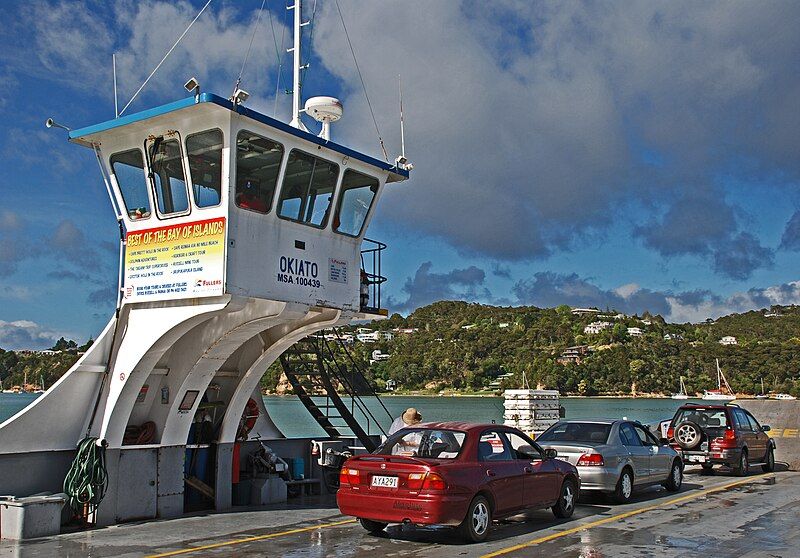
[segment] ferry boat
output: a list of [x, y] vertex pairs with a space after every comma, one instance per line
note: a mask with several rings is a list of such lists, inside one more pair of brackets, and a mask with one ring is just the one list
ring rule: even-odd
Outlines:
[[[403, 155], [389, 163], [332, 141], [332, 124], [344, 115], [342, 103], [330, 97], [301, 98], [301, 31], [304, 27], [300, 0], [294, 0], [292, 113], [289, 124], [246, 107], [249, 93], [238, 87], [230, 99], [203, 91], [197, 78], [186, 82], [186, 98], [74, 130], [48, 118], [47, 127], [66, 129], [69, 142], [89, 149], [96, 160], [119, 225], [119, 283], [117, 307], [106, 327], [70, 370], [29, 406], [0, 425], [0, 493], [22, 496], [43, 492], [61, 492], [80, 443], [82, 450], [103, 454], [107, 476], [102, 502], [89, 502], [85, 519], [99, 526], [137, 519], [176, 517], [198, 506], [224, 511], [233, 505], [242, 464], [265, 443], [287, 463], [292, 460], [297, 471], [287, 482], [308, 483], [320, 477], [317, 461], [312, 459], [310, 439], [288, 440], [272, 420], [261, 396], [260, 380], [270, 366], [279, 360], [297, 395], [326, 434], [317, 439], [369, 450], [389, 417], [375, 418], [358, 397], [373, 394], [365, 380], [359, 388], [324, 362], [332, 353], [310, 336], [323, 329], [388, 316], [381, 306], [381, 254], [386, 245], [365, 236], [385, 189], [408, 179], [411, 167]], [[319, 404], [304, 387], [313, 384], [326, 392], [326, 404]]]
[[718, 359], [715, 359], [718, 379], [718, 389], [714, 390], [704, 390], [702, 398], [703, 400], [714, 401], [732, 401], [736, 399], [735, 394], [734, 396], [731, 388], [720, 367]]

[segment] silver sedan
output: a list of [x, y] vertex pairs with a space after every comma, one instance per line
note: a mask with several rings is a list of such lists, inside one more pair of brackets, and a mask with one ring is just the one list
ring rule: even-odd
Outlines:
[[576, 466], [580, 475], [582, 491], [596, 491], [611, 494], [617, 502], [624, 503], [629, 501], [635, 489], [660, 484], [670, 491], [679, 491], [683, 478], [683, 462], [677, 452], [654, 436], [645, 426], [635, 421], [607, 419], [571, 419], [560, 421], [541, 434], [536, 440], [543, 448], [556, 450], [559, 458]]

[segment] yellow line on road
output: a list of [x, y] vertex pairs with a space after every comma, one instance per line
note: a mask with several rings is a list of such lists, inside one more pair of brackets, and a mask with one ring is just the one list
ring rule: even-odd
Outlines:
[[501, 549], [497, 551], [482, 555], [481, 558], [491, 558], [511, 553], [526, 548], [593, 528], [602, 525], [620, 520], [647, 512], [695, 499], [712, 493], [724, 491], [733, 487], [752, 482], [773, 475], [768, 473], [745, 478], [718, 486], [685, 495], [668, 501], [603, 518], [598, 520], [544, 536], [519, 544]]
[[276, 538], [301, 533], [319, 530], [326, 528], [339, 526], [353, 523], [357, 520], [351, 519], [342, 521], [335, 522], [288, 530], [281, 532], [264, 535], [231, 540], [195, 547], [147, 556], [146, 558], [161, 558], [191, 553], [211, 549]]

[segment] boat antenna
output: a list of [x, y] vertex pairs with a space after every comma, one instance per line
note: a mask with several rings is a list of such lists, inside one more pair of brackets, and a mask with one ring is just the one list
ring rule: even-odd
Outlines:
[[194, 18], [157, 65], [134, 94], [128, 102], [119, 113], [120, 116], [131, 104], [168, 57], [187, 33], [193, 25], [210, 4], [212, 0], [208, 0], [203, 7]]
[[301, 89], [300, 73], [303, 68], [301, 64], [301, 34], [302, 28], [311, 22], [302, 22], [302, 4], [301, 0], [294, 0], [294, 4], [287, 7], [287, 10], [294, 10], [294, 38], [293, 47], [286, 50], [293, 53], [293, 76], [292, 99], [292, 118], [290, 125], [301, 130], [308, 131], [300, 119]]
[[262, 0], [253, 29], [249, 43], [249, 45], [244, 58], [242, 66], [233, 89], [232, 96], [235, 95], [240, 86], [245, 68], [250, 55], [256, 33], [258, 29], [266, 0]]
[[113, 82], [114, 100], [115, 114], [115, 118], [119, 118], [118, 99], [117, 81], [116, 62], [116, 54], [112, 52], [112, 62]]
[[388, 163], [388, 155], [381, 135], [367, 91], [366, 87], [357, 59], [352, 43], [349, 36], [341, 9], [338, 0], [335, 0], [338, 13], [339, 13], [346, 39], [354, 61], [355, 66], [357, 71], [372, 118], [376, 131], [377, 137], [385, 159]]
[[401, 155], [396, 158], [395, 162], [396, 166], [410, 171], [414, 167], [408, 160], [405, 155], [404, 126], [403, 105], [401, 77], [399, 73], [398, 75], [399, 102], [400, 122], [401, 148]]
[[400, 119], [401, 145], [401, 155], [405, 160], [405, 153], [404, 130], [403, 107], [402, 92], [401, 75], [398, 74], [399, 101]]

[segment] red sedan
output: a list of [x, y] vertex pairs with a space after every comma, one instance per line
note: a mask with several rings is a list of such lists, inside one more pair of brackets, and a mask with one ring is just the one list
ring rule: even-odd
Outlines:
[[342, 513], [358, 518], [362, 526], [370, 532], [380, 532], [390, 523], [409, 523], [419, 525], [449, 525], [458, 527], [463, 537], [470, 541], [478, 542], [486, 539], [493, 519], [510, 516], [528, 509], [551, 508], [556, 517], [565, 518], [572, 516], [578, 496], [580, 483], [576, 467], [556, 458], [553, 450], [546, 452], [519, 430], [501, 425], [444, 422], [422, 424], [401, 430], [388, 438], [374, 453], [352, 457], [345, 462], [341, 471], [337, 503]]

